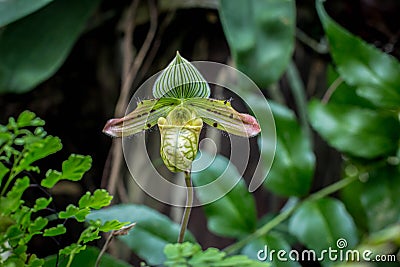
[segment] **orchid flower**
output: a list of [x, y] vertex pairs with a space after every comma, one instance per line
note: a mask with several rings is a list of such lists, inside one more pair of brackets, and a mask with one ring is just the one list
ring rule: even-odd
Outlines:
[[157, 124], [160, 131], [161, 139], [160, 153], [164, 163], [170, 171], [175, 172], [190, 171], [192, 162], [195, 158], [198, 150], [199, 136], [204, 123], [232, 134], [245, 137], [251, 137], [257, 135], [260, 131], [260, 127], [257, 121], [253, 116], [237, 112], [231, 105], [229, 100], [218, 100], [210, 98], [210, 87], [198, 70], [177, 52], [176, 56], [170, 64], [164, 69], [156, 80], [153, 89], [154, 99], [140, 101], [135, 109], [124, 117], [110, 120], [105, 125], [103, 132], [114, 137], [129, 136], [151, 128]]

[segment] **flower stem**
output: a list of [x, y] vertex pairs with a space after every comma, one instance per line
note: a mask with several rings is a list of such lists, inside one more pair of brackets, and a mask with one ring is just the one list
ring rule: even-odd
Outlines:
[[100, 265], [100, 261], [105, 252], [108, 247], [114, 236], [113, 233], [110, 233], [104, 245], [99, 253], [97, 258], [96, 260], [95, 267], [98, 267]]
[[276, 226], [287, 219], [303, 202], [313, 200], [317, 200], [329, 195], [345, 187], [358, 179], [358, 176], [351, 176], [336, 182], [310, 195], [306, 198], [300, 202], [286, 210], [281, 213], [265, 224], [254, 232], [243, 239], [231, 245], [224, 249], [227, 254], [231, 254], [237, 251], [251, 241], [265, 235]]
[[187, 197], [186, 204], [181, 224], [181, 227], [178, 239], [178, 243], [182, 243], [183, 242], [189, 219], [192, 207], [193, 199], [193, 190], [191, 178], [191, 170], [184, 172], [185, 176], [185, 182], [187, 189]]

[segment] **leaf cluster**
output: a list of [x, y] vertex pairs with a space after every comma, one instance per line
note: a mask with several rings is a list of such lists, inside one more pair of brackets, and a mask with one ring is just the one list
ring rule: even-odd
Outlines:
[[[27, 252], [28, 244], [34, 235], [40, 235], [47, 237], [55, 237], [66, 233], [67, 229], [64, 225], [67, 220], [72, 218], [80, 222], [84, 222], [88, 214], [94, 209], [100, 209], [110, 204], [112, 198], [106, 190], [98, 189], [92, 193], [88, 192], [80, 198], [78, 206], [71, 204], [65, 210], [50, 216], [43, 216], [44, 211], [55, 213], [54, 207], [50, 207], [53, 199], [44, 188], [51, 188], [61, 180], [79, 181], [90, 168], [92, 160], [90, 156], [85, 156], [73, 154], [63, 162], [61, 171], [53, 170], [48, 170], [39, 186], [36, 182], [33, 174], [41, 173], [36, 162], [60, 150], [62, 146], [60, 139], [47, 134], [43, 127], [45, 122], [28, 110], [19, 115], [17, 119], [10, 118], [7, 125], [0, 125], [0, 260], [1, 266], [42, 266], [45, 261]], [[106, 221], [94, 220], [88, 222], [88, 226], [81, 234], [78, 241], [60, 250], [58, 254], [68, 256], [70, 261], [81, 251], [86, 249], [86, 243], [100, 238], [100, 233], [121, 229], [126, 224], [115, 220]], [[24, 193], [31, 187], [35, 188], [41, 187], [48, 197], [39, 197], [31, 204], [24, 200]], [[54, 227], [47, 227], [54, 220], [61, 222]]]

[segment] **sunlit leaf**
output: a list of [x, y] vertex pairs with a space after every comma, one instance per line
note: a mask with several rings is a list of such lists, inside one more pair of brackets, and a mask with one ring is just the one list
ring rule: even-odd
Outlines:
[[16, 122], [18, 127], [21, 128], [29, 126], [42, 126], [45, 124], [44, 120], [41, 119], [37, 117], [36, 118], [36, 114], [30, 111], [23, 111], [18, 117]]
[[[93, 11], [99, 2], [99, 0], [70, 0], [68, 1], [54, 1], [45, 7], [30, 15], [18, 20], [4, 28], [0, 37], [0, 92], [5, 92], [22, 93], [32, 89], [36, 85], [53, 75], [62, 64], [68, 55], [73, 45], [86, 25], [86, 21]], [[24, 1], [24, 3], [37, 2], [36, 1]], [[28, 4], [31, 6], [35, 4]]]
[[86, 245], [76, 244], [78, 243], [72, 243], [71, 245], [67, 246], [60, 250], [59, 249], [59, 254], [62, 255], [68, 256], [72, 254], [78, 254], [86, 249]]
[[66, 233], [66, 229], [64, 225], [60, 224], [57, 225], [57, 226], [49, 228], [44, 230], [43, 236], [55, 236], [60, 235]]
[[331, 19], [323, 8], [323, 1], [319, 0], [316, 3], [318, 13], [328, 38], [332, 57], [342, 78], [350, 85], [358, 87], [357, 93], [361, 96], [369, 100], [377, 106], [392, 109], [397, 109], [400, 105], [400, 63], [393, 57], [366, 43], [358, 37], [354, 36]]
[[119, 230], [124, 226], [128, 224], [127, 222], [121, 222], [117, 220], [110, 220], [112, 221], [107, 221], [102, 225], [100, 226], [99, 230], [103, 232], [107, 232], [117, 230]]
[[[165, 246], [170, 243], [175, 243], [179, 234], [179, 225], [173, 222], [166, 216], [146, 206], [130, 204], [128, 205], [116, 205], [109, 208], [91, 212], [87, 217], [87, 220], [95, 220], [99, 219], [103, 221], [110, 220], [116, 220], [126, 222], [136, 222], [135, 227], [126, 235], [117, 237], [122, 241], [150, 265], [157, 265], [162, 263], [165, 259], [163, 252]], [[186, 240], [194, 242], [194, 238], [188, 231], [185, 236]], [[142, 241], [146, 239], [146, 243]]]
[[9, 214], [17, 210], [23, 201], [21, 200], [22, 196], [22, 195], [29, 186], [30, 182], [29, 178], [25, 176], [24, 178], [20, 178], [16, 180], [13, 186], [10, 191], [9, 190], [6, 196], [7, 197], [1, 197], [0, 200], [0, 207], [1, 213], [5, 214]]
[[30, 225], [28, 229], [29, 233], [33, 234], [37, 234], [47, 225], [48, 221], [48, 219], [41, 217], [37, 217]]
[[26, 151], [19, 165], [15, 169], [17, 173], [27, 169], [31, 166], [31, 164], [38, 160], [46, 157], [49, 155], [61, 150], [62, 146], [61, 141], [58, 137], [48, 136], [43, 139], [37, 139], [37, 141], [30, 144], [26, 146]]
[[90, 212], [89, 208], [79, 208], [72, 204], [69, 204], [66, 209], [65, 211], [61, 211], [59, 214], [59, 218], [62, 219], [64, 219], [68, 218], [75, 217], [78, 222], [84, 222], [86, 217]]
[[99, 234], [100, 232], [98, 227], [89, 226], [89, 227], [84, 230], [81, 234], [78, 241], [78, 244], [85, 244], [94, 240], [102, 238], [101, 237]]
[[[194, 185], [198, 187], [214, 182], [213, 187], [206, 190], [196, 190], [196, 197], [203, 203], [208, 203], [210, 198], [214, 195], [219, 195], [224, 197], [202, 207], [205, 212], [208, 219], [207, 222], [209, 230], [218, 235], [229, 237], [242, 237], [254, 231], [256, 226], [256, 215], [255, 202], [253, 196], [248, 192], [247, 187], [243, 179], [236, 169], [225, 157], [218, 155], [206, 169], [198, 172], [193, 172], [192, 177]], [[202, 158], [209, 156], [202, 151]], [[232, 183], [237, 183], [233, 188]]]
[[37, 199], [36, 198], [35, 204], [32, 210], [35, 212], [43, 209], [47, 208], [47, 206], [51, 203], [52, 199], [51, 197], [47, 199], [47, 198], [42, 197]]
[[88, 191], [84, 196], [83, 195], [79, 201], [79, 207], [82, 208], [88, 208], [99, 209], [103, 207], [107, 206], [110, 204], [113, 197], [105, 190], [103, 189], [98, 189], [92, 194]]
[[[5, 175], [8, 173], [9, 169], [0, 161], [0, 186], [2, 183], [2, 181]], [[0, 144], [1, 146], [1, 142]]]
[[68, 159], [62, 163], [62, 171], [64, 179], [67, 179], [73, 181], [77, 181], [81, 179], [84, 173], [88, 171], [91, 167], [92, 159], [90, 156], [86, 156], [74, 154], [71, 154]]
[[238, 69], [242, 71], [246, 74], [260, 86], [265, 87], [277, 81], [285, 70], [290, 59], [294, 48], [294, 35], [296, 19], [295, 2], [290, 0], [237, 0], [233, 1], [229, 0], [222, 0], [220, 7], [220, 15], [225, 34], [234, 60]]
[[63, 179], [74, 181], [77, 181], [81, 179], [84, 173], [85, 173], [89, 170], [91, 166], [92, 160], [90, 156], [86, 156], [74, 154], [71, 154], [67, 160], [62, 163], [62, 173], [54, 170], [49, 170], [46, 174], [46, 178], [42, 180], [41, 185], [45, 187], [50, 188], [54, 186], [57, 182]]

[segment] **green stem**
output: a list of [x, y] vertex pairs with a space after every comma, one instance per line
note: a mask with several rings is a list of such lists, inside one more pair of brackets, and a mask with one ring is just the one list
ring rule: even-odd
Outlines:
[[114, 237], [113, 233], [114, 232], [110, 233], [103, 247], [102, 248], [102, 249], [98, 255], [97, 259], [96, 260], [95, 267], [98, 267], [100, 263], [100, 261], [106, 250], [113, 238]]
[[237, 251], [247, 244], [251, 241], [265, 235], [276, 226], [284, 221], [299, 207], [302, 202], [313, 200], [317, 200], [329, 195], [345, 187], [358, 179], [358, 176], [351, 176], [353, 177], [348, 177], [330, 185], [312, 194], [295, 205], [284, 211], [278, 215], [251, 234], [247, 236], [243, 239], [231, 245], [224, 249], [227, 254], [231, 254]]
[[187, 199], [185, 208], [182, 220], [181, 227], [178, 239], [178, 243], [182, 243], [183, 242], [189, 219], [192, 207], [193, 199], [193, 190], [191, 178], [191, 170], [184, 172], [185, 176], [185, 182], [187, 189]]
[[70, 267], [72, 263], [73, 259], [75, 255], [75, 253], [71, 253], [69, 256], [69, 257], [66, 267]]
[[7, 191], [7, 189], [10, 185], [14, 178], [20, 173], [15, 171], [16, 167], [18, 166], [23, 154], [26, 151], [24, 150], [20, 152], [18, 156], [15, 156], [14, 154], [14, 160], [12, 168], [10, 169], [10, 173], [6, 182], [0, 194], [0, 196], [4, 196]]
[[322, 54], [326, 54], [330, 51], [329, 50], [328, 46], [324, 43], [318, 42], [313, 39], [300, 29], [298, 28], [296, 28], [296, 37], [302, 42], [311, 48], [318, 53]]

